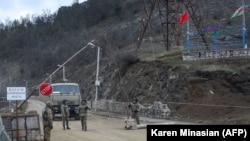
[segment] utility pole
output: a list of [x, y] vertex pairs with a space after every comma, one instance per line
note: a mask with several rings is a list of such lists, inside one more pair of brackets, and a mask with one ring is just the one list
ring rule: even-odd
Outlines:
[[98, 86], [100, 86], [99, 75], [99, 61], [100, 47], [96, 47], [98, 48], [97, 55], [97, 66], [96, 77], [95, 86], [96, 84], [96, 89], [95, 102], [95, 113], [96, 111], [97, 104], [98, 90]]
[[65, 73], [65, 66], [63, 65], [56, 65], [61, 68], [62, 66], [63, 72], [63, 82], [66, 82]]
[[97, 63], [96, 78], [95, 84], [96, 88], [95, 101], [95, 113], [96, 111], [97, 106], [98, 92], [98, 87], [100, 86], [99, 73], [99, 61], [100, 57], [99, 59], [100, 53], [100, 47], [95, 45], [92, 43], [87, 43], [93, 47], [97, 47], [98, 51], [97, 49]]
[[26, 94], [28, 94], [28, 81], [26, 80], [22, 80], [25, 81]]

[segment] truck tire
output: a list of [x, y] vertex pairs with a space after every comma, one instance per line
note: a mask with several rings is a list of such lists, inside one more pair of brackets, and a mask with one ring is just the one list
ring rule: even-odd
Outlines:
[[75, 120], [80, 120], [80, 116], [78, 114], [76, 117], [75, 115]]

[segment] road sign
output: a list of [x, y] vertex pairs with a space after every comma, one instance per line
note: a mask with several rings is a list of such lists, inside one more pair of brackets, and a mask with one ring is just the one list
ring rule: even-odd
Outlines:
[[26, 87], [7, 87], [7, 100], [25, 100], [26, 98]]
[[50, 96], [52, 93], [52, 88], [51, 84], [47, 83], [44, 83], [40, 85], [39, 90], [40, 94], [42, 94], [44, 96]]

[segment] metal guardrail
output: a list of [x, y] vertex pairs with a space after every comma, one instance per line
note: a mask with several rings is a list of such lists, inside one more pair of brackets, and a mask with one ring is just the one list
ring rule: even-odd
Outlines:
[[0, 118], [0, 140], [3, 141], [11, 141], [11, 140], [5, 129], [4, 124], [3, 126], [1, 115]]

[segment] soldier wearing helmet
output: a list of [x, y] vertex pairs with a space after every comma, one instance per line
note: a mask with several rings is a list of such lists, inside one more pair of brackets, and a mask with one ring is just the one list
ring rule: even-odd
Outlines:
[[[68, 101], [67, 100], [63, 100], [63, 102], [61, 106], [62, 121], [63, 123], [63, 130], [67, 129], [71, 129], [69, 126], [69, 112]], [[65, 125], [66, 123], [66, 127], [65, 129]]]
[[87, 102], [84, 98], [81, 102], [81, 105], [79, 107], [79, 113], [81, 122], [82, 130], [86, 132], [87, 130], [87, 114], [88, 110], [89, 110], [91, 109], [87, 106]]
[[52, 128], [53, 130], [53, 116], [52, 111], [53, 105], [51, 101], [47, 101], [46, 103], [46, 107], [43, 109], [42, 113], [43, 121], [44, 137], [44, 141], [50, 141], [51, 133]]
[[132, 119], [134, 119], [138, 125], [140, 124], [139, 115], [139, 111], [141, 110], [141, 106], [139, 102], [138, 103], [138, 99], [134, 99], [133, 101], [129, 106], [130, 109], [132, 114]]

